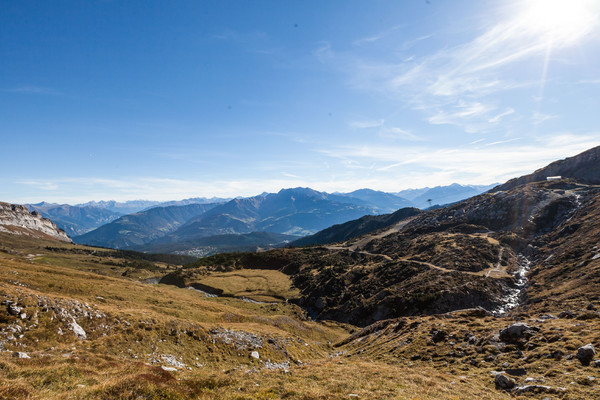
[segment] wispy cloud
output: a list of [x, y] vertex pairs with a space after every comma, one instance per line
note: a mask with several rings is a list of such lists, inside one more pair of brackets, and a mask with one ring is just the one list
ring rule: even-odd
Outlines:
[[544, 113], [535, 112], [532, 116], [531, 118], [532, 122], [534, 125], [538, 125], [548, 120], [552, 119], [557, 118], [557, 115], [544, 114]]
[[395, 31], [402, 28], [402, 25], [397, 25], [386, 30], [378, 32], [378, 33], [358, 39], [352, 43], [356, 46], [360, 46], [376, 42], [388, 36]]
[[356, 129], [364, 129], [369, 128], [380, 127], [384, 125], [384, 121], [385, 120], [382, 119], [378, 120], [362, 120], [350, 121], [348, 124], [351, 128]]
[[496, 146], [496, 145], [508, 143], [516, 141], [522, 139], [520, 138], [514, 138], [505, 140], [497, 141], [496, 141], [486, 144], [486, 146]]
[[1, 90], [2, 92], [9, 93], [30, 94], [35, 95], [62, 95], [63, 93], [57, 90], [51, 88], [29, 85], [31, 86], [24, 86], [12, 88], [4, 89]]
[[403, 139], [413, 141], [422, 141], [426, 140], [423, 137], [416, 135], [409, 130], [396, 127], [392, 127], [382, 126], [382, 127], [379, 133], [380, 137], [387, 139]]
[[457, 124], [462, 121], [477, 118], [493, 110], [494, 108], [483, 104], [479, 102], [468, 103], [461, 100], [454, 106], [450, 112], [438, 110], [437, 113], [429, 118], [428, 121], [433, 124]]
[[54, 182], [50, 181], [30, 180], [22, 180], [24, 181], [19, 181], [16, 183], [23, 185], [32, 186], [38, 189], [46, 191], [55, 191], [59, 189], [59, 185]]
[[499, 114], [494, 116], [487, 121], [491, 123], [496, 123], [500, 121], [503, 118], [507, 116], [511, 115], [516, 111], [512, 108], [508, 108], [507, 110]]
[[403, 139], [413, 141], [421, 141], [425, 139], [413, 133], [409, 130], [387, 125], [385, 119], [379, 119], [377, 120], [354, 120], [349, 122], [348, 125], [353, 129], [371, 129], [376, 128], [378, 133], [381, 138], [391, 140]]
[[533, 143], [511, 144], [522, 139], [514, 138], [493, 142], [483, 146], [472, 146], [482, 142], [481, 138], [467, 146], [448, 147], [433, 149], [420, 146], [389, 146], [363, 145], [359, 146], [345, 145], [321, 151], [331, 157], [355, 160], [361, 163], [375, 163], [375, 170], [384, 174], [380, 177], [384, 179], [390, 174], [401, 177], [403, 183], [412, 182], [406, 186], [419, 187], [430, 185], [448, 184], [453, 182], [483, 184], [502, 181], [531, 172], [555, 160], [577, 154], [600, 143], [600, 133], [585, 135], [558, 134], [542, 138]]
[[387, 191], [395, 191], [411, 187], [435, 186], [456, 182], [466, 184], [488, 184], [492, 182], [501, 182], [533, 171], [555, 160], [574, 155], [600, 143], [600, 132], [585, 135], [559, 134], [539, 138], [535, 143], [522, 143], [517, 137], [482, 145], [483, 141], [464, 145], [446, 146], [436, 149], [415, 143], [409, 146], [401, 144], [367, 144], [361, 145], [343, 144], [314, 150], [322, 156], [318, 162], [318, 173], [310, 174], [301, 168], [280, 170], [280, 175], [270, 174], [266, 177], [231, 179], [174, 179], [126, 176], [111, 178], [96, 176], [10, 181], [5, 178], [0, 179], [3, 189], [12, 184], [20, 198], [5, 196], [5, 200], [19, 203], [45, 201], [74, 204], [94, 200], [129, 200], [133, 199], [172, 200], [194, 197], [228, 197], [256, 195], [265, 191], [274, 192], [287, 187], [306, 186], [325, 191], [349, 191], [364, 187]]

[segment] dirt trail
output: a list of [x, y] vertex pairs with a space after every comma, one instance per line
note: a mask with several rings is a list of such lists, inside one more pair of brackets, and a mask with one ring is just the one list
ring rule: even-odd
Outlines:
[[498, 260], [494, 267], [487, 270], [481, 272], [480, 274], [485, 274], [486, 277], [505, 277], [510, 276], [507, 272], [505, 267], [503, 267], [501, 263], [504, 250], [501, 246], [499, 251]]
[[[377, 234], [366, 236], [355, 242], [349, 245], [333, 245], [325, 246], [328, 250], [337, 251], [345, 250], [376, 257], [381, 257], [388, 261], [395, 261], [389, 255], [377, 253], [372, 253], [361, 249], [374, 239], [379, 239], [399, 231], [416, 217], [411, 217], [397, 223], [388, 229]], [[501, 246], [500, 248], [497, 263], [492, 267], [478, 272], [464, 271], [442, 267], [431, 263], [416, 260], [406, 257], [398, 259], [398, 261], [405, 261], [417, 263], [445, 273], [457, 272], [475, 276], [483, 276], [491, 278], [499, 278], [510, 277], [511, 275], [507, 273], [506, 268], [502, 266], [501, 262], [504, 250]]]
[[415, 217], [411, 217], [398, 222], [393, 225], [388, 229], [384, 231], [374, 235], [368, 235], [347, 247], [350, 251], [355, 251], [358, 249], [363, 247], [370, 242], [375, 239], [379, 239], [387, 236], [391, 234], [399, 232], [400, 230], [410, 222], [415, 219]]

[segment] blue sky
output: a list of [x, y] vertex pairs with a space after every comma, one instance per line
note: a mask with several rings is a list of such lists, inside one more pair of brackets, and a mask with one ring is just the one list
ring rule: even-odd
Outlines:
[[469, 1], [444, 0], [370, 1], [64, 1], [0, 1], [0, 169], [0, 201], [16, 202], [148, 199], [165, 200], [201, 196], [253, 195], [286, 187], [306, 186], [325, 191], [348, 191], [365, 187], [388, 191], [453, 183], [484, 184], [503, 181], [600, 144], [600, 5], [591, 0]]

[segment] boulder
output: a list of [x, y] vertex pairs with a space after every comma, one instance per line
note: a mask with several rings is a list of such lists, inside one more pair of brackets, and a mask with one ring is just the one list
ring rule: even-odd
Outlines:
[[574, 318], [577, 316], [574, 312], [570, 311], [562, 311], [562, 312], [558, 314], [558, 318], [564, 318], [569, 319]]
[[509, 390], [513, 389], [516, 385], [516, 381], [502, 373], [496, 373], [495, 376], [494, 380], [496, 387], [505, 390]]
[[435, 343], [437, 343], [445, 340], [447, 336], [447, 334], [446, 332], [442, 330], [438, 330], [432, 329], [431, 334], [431, 340]]
[[537, 332], [539, 331], [539, 328], [530, 326], [524, 323], [514, 323], [506, 328], [501, 330], [499, 334], [499, 338], [504, 342], [511, 343], [516, 343], [520, 342], [525, 341], [531, 337]]
[[30, 359], [31, 357], [25, 352], [13, 352], [12, 355], [14, 357], [22, 359]]
[[85, 340], [87, 337], [85, 330], [74, 320], [69, 324], [69, 327], [73, 332], [79, 339]]
[[590, 363], [593, 359], [596, 354], [596, 352], [593, 345], [591, 344], [587, 344], [587, 345], [580, 347], [577, 351], [576, 358], [580, 361], [582, 365], [589, 365]]
[[20, 314], [24, 308], [16, 305], [10, 304], [7, 305], [7, 310], [10, 315], [16, 316]]
[[260, 360], [260, 355], [259, 355], [258, 351], [252, 351], [250, 355], [251, 355], [251, 357], [258, 360], [259, 358]]

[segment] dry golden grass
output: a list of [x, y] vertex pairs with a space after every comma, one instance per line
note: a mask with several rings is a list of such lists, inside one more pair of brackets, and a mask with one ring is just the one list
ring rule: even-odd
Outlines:
[[[575, 360], [550, 358], [546, 355], [558, 349], [571, 356], [582, 344], [593, 343], [600, 348], [600, 319], [554, 319], [539, 323], [537, 314], [514, 314], [506, 318], [478, 317], [463, 315], [406, 318], [405, 329], [394, 331], [390, 325], [341, 346], [335, 346], [359, 328], [336, 323], [309, 321], [299, 307], [283, 302], [275, 304], [257, 304], [226, 297], [207, 298], [195, 291], [171, 286], [143, 284], [125, 273], [129, 269], [99, 250], [97, 255], [51, 252], [44, 248], [57, 243], [0, 235], [0, 299], [23, 303], [28, 316], [25, 320], [8, 314], [4, 305], [0, 310], [0, 335], [8, 332], [8, 327], [21, 326], [23, 337], [7, 341], [0, 356], [0, 399], [299, 399], [503, 399], [511, 396], [495, 388], [489, 371], [505, 369], [504, 364], [526, 368], [528, 376], [545, 379], [544, 384], [568, 389], [562, 399], [599, 399], [600, 368], [582, 366]], [[271, 291], [280, 294], [292, 290], [288, 280], [274, 271], [243, 270], [206, 276], [206, 284], [228, 290], [233, 295], [260, 292], [262, 277], [269, 279]], [[502, 352], [485, 342], [511, 323], [516, 317], [542, 329], [519, 358], [515, 356], [517, 347]], [[40, 299], [73, 315], [74, 309], [86, 303], [93, 312], [101, 313], [101, 317], [85, 318], [78, 314], [77, 321], [88, 333], [87, 340], [77, 339], [67, 326], [71, 320], [39, 305]], [[169, 373], [159, 367], [169, 365], [161, 355], [171, 355], [186, 366]], [[441, 328], [453, 337], [438, 343], [431, 342], [431, 331]], [[466, 334], [475, 335], [481, 343], [461, 348]], [[13, 351], [27, 352], [31, 359], [19, 359], [12, 356]], [[260, 352], [260, 361], [250, 357], [251, 350]], [[252, 339], [260, 341], [260, 347], [251, 346]], [[64, 244], [67, 248], [80, 249], [84, 247]], [[244, 337], [238, 344], [234, 338], [238, 334]], [[458, 357], [449, 354], [459, 351], [465, 352]], [[170, 266], [159, 265], [166, 272]]]
[[222, 290], [224, 296], [239, 297], [246, 297], [254, 300], [266, 302], [280, 301], [283, 299], [293, 299], [299, 297], [299, 291], [292, 287], [292, 283], [290, 277], [279, 271], [273, 270], [264, 270], [254, 269], [252, 270], [240, 270], [231, 272], [221, 273], [216, 272], [197, 280], [198, 283], [217, 289]]
[[247, 366], [226, 369], [208, 368], [196, 371], [170, 372], [138, 362], [125, 362], [115, 359], [82, 353], [77, 359], [58, 359], [51, 356], [34, 360], [13, 360], [0, 357], [3, 376], [0, 386], [0, 395], [18, 399], [89, 399], [234, 399], [238, 400], [267, 399], [314, 399], [325, 400], [361, 398], [366, 399], [461, 399], [470, 398], [493, 399], [510, 398], [505, 394], [497, 391], [477, 377], [466, 374], [454, 375], [426, 367], [414, 368], [386, 363], [339, 358], [323, 359], [290, 368], [289, 372], [261, 370]]

